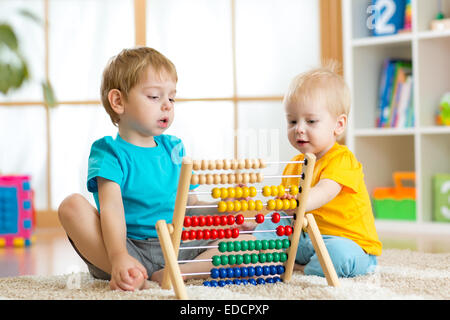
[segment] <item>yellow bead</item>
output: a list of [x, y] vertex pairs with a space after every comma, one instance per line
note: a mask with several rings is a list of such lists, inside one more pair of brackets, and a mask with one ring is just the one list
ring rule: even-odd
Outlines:
[[0, 248], [7, 246], [6, 245], [6, 239], [2, 238], [0, 238]]
[[240, 211], [241, 209], [241, 202], [238, 200], [236, 200], [233, 202], [234, 206], [234, 211]]
[[13, 241], [13, 246], [16, 247], [23, 247], [25, 244], [25, 240], [22, 238], [14, 238]]
[[290, 199], [290, 209], [293, 209], [297, 207], [297, 203], [296, 199]]
[[271, 199], [272, 200], [268, 200], [267, 205], [267, 209], [270, 210], [275, 210], [276, 206], [276, 204], [275, 200]]
[[212, 197], [215, 199], [220, 198], [221, 194], [221, 192], [220, 188], [216, 187], [212, 189]]
[[243, 192], [242, 188], [240, 187], [236, 187], [235, 190], [235, 197], [238, 198], [242, 198]]
[[249, 200], [248, 203], [248, 210], [252, 211], [255, 210], [256, 205], [254, 200]]
[[295, 196], [296, 195], [298, 194], [299, 190], [297, 186], [295, 185], [290, 185], [290, 192], [289, 192], [290, 194]]
[[221, 188], [220, 189], [221, 193], [220, 197], [223, 199], [229, 198], [228, 197], [228, 192], [227, 188], [223, 188], [225, 187]]
[[270, 186], [264, 186], [263, 189], [263, 196], [267, 197], [271, 196], [271, 190]]
[[263, 204], [261, 200], [256, 200], [255, 203], [255, 208], [258, 212], [259, 211], [263, 209]]
[[278, 196], [281, 197], [285, 194], [285, 189], [283, 185], [279, 185], [278, 188]]
[[230, 198], [234, 198], [235, 196], [235, 188], [231, 187], [229, 187], [228, 190], [228, 197]]
[[283, 209], [286, 210], [290, 209], [291, 203], [289, 199], [284, 199], [283, 202]]
[[255, 187], [253, 186], [249, 188], [249, 196], [251, 197], [255, 197], [257, 195], [257, 191]]
[[241, 211], [247, 211], [249, 206], [247, 201], [246, 200], [242, 200], [240, 201], [241, 205]]
[[222, 213], [226, 211], [227, 207], [227, 205], [225, 201], [219, 201], [218, 206], [218, 212]]
[[232, 212], [234, 209], [234, 205], [233, 201], [228, 201], [226, 202], [227, 206], [227, 212]]
[[276, 197], [277, 195], [278, 197], [278, 187], [276, 186], [271, 186], [271, 192], [272, 196]]
[[250, 193], [249, 188], [250, 187], [242, 187], [243, 194], [242, 195], [243, 198], [248, 198]]
[[282, 210], [283, 208], [283, 200], [279, 199], [277, 199], [275, 200], [276, 204], [276, 210]]

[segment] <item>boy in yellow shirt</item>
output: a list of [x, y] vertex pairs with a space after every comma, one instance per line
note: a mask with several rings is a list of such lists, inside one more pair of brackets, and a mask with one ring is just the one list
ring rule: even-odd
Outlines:
[[[306, 212], [313, 213], [337, 273], [341, 277], [352, 277], [374, 271], [377, 264], [376, 256], [381, 254], [382, 245], [376, 232], [370, 199], [364, 181], [362, 166], [348, 148], [336, 142], [337, 138], [345, 132], [350, 105], [350, 95], [349, 90], [343, 79], [329, 68], [319, 68], [299, 75], [293, 79], [283, 102], [286, 111], [288, 139], [292, 146], [302, 153], [291, 160], [302, 160], [305, 153], [313, 153], [317, 159], [313, 175], [311, 188], [306, 206]], [[302, 232], [296, 259], [297, 264], [305, 265], [304, 274], [324, 276], [320, 263], [308, 235]], [[301, 171], [301, 164], [288, 164], [282, 175], [298, 175]], [[286, 178], [281, 182], [285, 185], [299, 184], [299, 178]], [[264, 223], [255, 229], [267, 229], [272, 227], [269, 219]], [[264, 233], [255, 233], [255, 237], [264, 237]], [[282, 219], [287, 225], [290, 219]]]

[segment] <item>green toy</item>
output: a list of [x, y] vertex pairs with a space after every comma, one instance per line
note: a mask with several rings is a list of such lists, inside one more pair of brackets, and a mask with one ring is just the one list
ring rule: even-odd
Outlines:
[[446, 222], [450, 222], [450, 174], [436, 174], [433, 178], [433, 190], [434, 204], [433, 213], [434, 213], [433, 217], [435, 221]]
[[441, 99], [439, 107], [439, 112], [436, 118], [437, 125], [441, 125], [450, 126], [450, 92], [446, 92]]

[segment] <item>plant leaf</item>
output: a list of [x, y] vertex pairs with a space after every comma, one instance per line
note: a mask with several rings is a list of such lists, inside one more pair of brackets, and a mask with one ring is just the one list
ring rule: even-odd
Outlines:
[[53, 89], [51, 83], [48, 81], [50, 80], [46, 80], [42, 82], [42, 85], [44, 100], [47, 106], [51, 108], [56, 106], [58, 104], [57, 103]]
[[0, 44], [4, 44], [14, 51], [17, 51], [18, 47], [18, 43], [17, 38], [13, 30], [10, 25], [4, 24], [0, 24]]
[[43, 20], [39, 16], [32, 12], [26, 9], [21, 9], [17, 12], [23, 16], [30, 19], [31, 20], [35, 22], [40, 25], [43, 25]]

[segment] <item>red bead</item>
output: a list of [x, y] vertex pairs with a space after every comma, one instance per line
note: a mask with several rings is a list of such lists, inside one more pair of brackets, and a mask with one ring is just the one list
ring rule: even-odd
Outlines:
[[227, 225], [227, 217], [228, 216], [225, 215], [221, 216], [221, 220], [220, 225], [223, 226]]
[[280, 214], [278, 212], [274, 212], [271, 217], [272, 222], [275, 223], [279, 223], [280, 221]]
[[228, 239], [232, 237], [232, 230], [230, 229], [225, 229], [224, 232], [225, 239], [226, 238]]
[[217, 215], [215, 216], [214, 217], [214, 226], [219, 226], [221, 221], [221, 216]]
[[218, 238], [218, 231], [216, 229], [212, 229], [210, 233], [210, 238], [213, 239], [213, 240]]
[[243, 224], [245, 220], [243, 215], [242, 214], [238, 214], [235, 218], [236, 225], [237, 224], [239, 225]]
[[189, 235], [189, 239], [191, 240], [195, 240], [196, 238], [196, 231], [194, 230], [190, 230]]
[[196, 230], [196, 240], [200, 240], [203, 239], [203, 230]]
[[191, 218], [187, 216], [184, 218], [184, 227], [190, 227], [191, 225]]
[[213, 225], [214, 221], [213, 216], [209, 215], [208, 216], [207, 215], [205, 219], [206, 221], [206, 226], [210, 226]]
[[256, 223], [263, 223], [264, 221], [264, 215], [262, 214], [257, 214], [256, 213], [255, 218]]
[[282, 225], [278, 226], [276, 229], [276, 232], [278, 236], [283, 236], [285, 234], [285, 230], [284, 226], [280, 226]]
[[198, 219], [199, 226], [205, 226], [206, 222], [206, 220], [205, 216], [199, 216]]
[[203, 239], [207, 240], [210, 239], [211, 234], [210, 230], [206, 229], [204, 230], [203, 231]]
[[199, 221], [197, 216], [192, 216], [191, 219], [191, 226], [193, 227], [197, 227], [199, 225]]
[[232, 215], [228, 215], [227, 217], [227, 221], [228, 225], [233, 225], [235, 222], [235, 217]]
[[224, 229], [218, 229], [217, 231], [218, 237], [219, 239], [223, 239], [225, 235]]
[[284, 227], [285, 230], [284, 235], [288, 236], [292, 234], [293, 230], [294, 229], [290, 226], [288, 225]]
[[182, 232], [182, 240], [188, 240], [189, 238], [189, 231], [185, 230], [183, 231]]
[[237, 228], [233, 228], [232, 231], [232, 238], [236, 238], [239, 237], [239, 229]]

